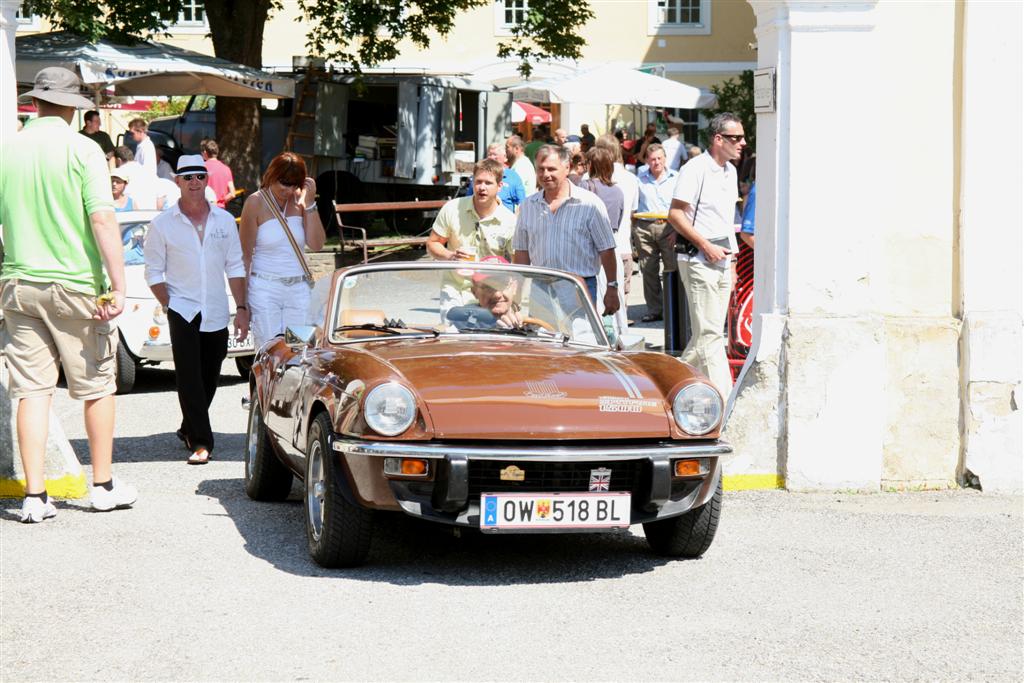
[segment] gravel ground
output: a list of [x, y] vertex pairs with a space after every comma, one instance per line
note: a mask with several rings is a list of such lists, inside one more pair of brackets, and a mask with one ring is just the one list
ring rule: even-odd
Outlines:
[[[173, 434], [178, 418], [170, 370], [142, 371], [137, 392], [119, 399], [117, 472], [141, 489], [136, 509], [104, 514], [88, 512], [83, 501], [60, 502], [60, 515], [38, 526], [15, 523], [19, 501], [0, 500], [1, 680], [280, 680], [284, 679], [783, 680], [1022, 680], [1023, 499], [964, 491], [869, 495], [727, 492], [718, 538], [701, 561], [667, 561], [648, 552], [640, 527], [619, 535], [456, 537], [405, 517], [387, 518], [377, 535], [368, 566], [352, 571], [324, 571], [307, 558], [299, 497], [278, 505], [250, 502], [243, 493], [241, 453], [245, 416], [238, 403], [244, 388], [229, 362], [212, 412], [219, 442], [213, 463], [202, 468], [184, 465], [185, 452]], [[55, 406], [77, 452], [86, 451], [79, 406], [60, 392]]]

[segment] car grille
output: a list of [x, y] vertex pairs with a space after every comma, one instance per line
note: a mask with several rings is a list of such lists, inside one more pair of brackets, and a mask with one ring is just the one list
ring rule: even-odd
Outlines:
[[[482, 493], [523, 492], [585, 492], [589, 490], [591, 471], [603, 467], [611, 470], [610, 491], [638, 491], [646, 480], [647, 460], [607, 461], [551, 462], [537, 461], [498, 461], [470, 460], [468, 468], [470, 498]], [[502, 481], [500, 471], [514, 464], [526, 473], [522, 481]]]

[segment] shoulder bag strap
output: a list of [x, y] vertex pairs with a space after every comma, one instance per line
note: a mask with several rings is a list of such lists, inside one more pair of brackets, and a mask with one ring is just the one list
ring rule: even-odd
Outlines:
[[271, 200], [262, 189], [259, 193], [263, 199], [265, 204], [281, 225], [297, 258], [301, 265], [305, 276], [308, 281], [312, 283], [313, 277], [305, 258], [285, 218], [281, 213], [275, 202]]

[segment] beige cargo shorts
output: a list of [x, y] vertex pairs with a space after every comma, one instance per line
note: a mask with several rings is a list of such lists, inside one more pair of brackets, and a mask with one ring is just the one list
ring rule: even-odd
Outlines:
[[0, 281], [0, 307], [3, 311], [6, 329], [3, 341], [9, 372], [11, 397], [18, 399], [53, 394], [58, 378], [59, 364], [63, 366], [70, 397], [81, 400], [97, 399], [115, 392], [115, 356], [118, 330], [113, 322], [92, 319], [97, 307], [94, 297], [68, 289], [57, 283], [43, 283], [12, 279]]

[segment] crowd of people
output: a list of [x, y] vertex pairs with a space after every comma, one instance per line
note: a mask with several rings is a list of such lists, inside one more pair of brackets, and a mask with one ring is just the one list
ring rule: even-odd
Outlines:
[[[91, 108], [79, 135], [69, 126], [77, 109], [89, 109], [76, 75], [55, 66], [38, 72], [34, 89], [21, 97], [34, 103], [40, 115], [4, 143], [0, 165], [0, 212], [4, 249], [0, 302], [6, 322], [11, 397], [18, 400], [17, 433], [27, 483], [21, 520], [34, 523], [57, 514], [45, 491], [43, 468], [50, 404], [62, 365], [71, 397], [82, 400], [93, 469], [92, 506], [100, 511], [133, 505], [137, 490], [112, 475], [111, 461], [114, 415], [116, 328], [112, 322], [125, 306], [125, 259], [115, 211], [162, 210], [153, 220], [143, 248], [145, 278], [168, 320], [182, 422], [176, 434], [186, 445], [190, 465], [209, 462], [215, 446], [208, 413], [227, 348], [231, 316], [225, 280], [235, 302], [234, 333], [240, 341], [252, 331], [256, 345], [283, 332], [288, 325], [304, 323], [313, 280], [302, 250], [322, 248], [326, 235], [316, 207], [316, 185], [300, 156], [286, 151], [274, 159], [242, 209], [239, 228], [224, 207], [235, 194], [233, 179], [215, 140], [203, 140], [201, 152], [164, 160], [141, 117], [128, 123], [136, 149], [114, 145]], [[736, 166], [746, 145], [742, 123], [733, 114], [719, 114], [711, 122], [706, 152], [682, 141], [674, 128], [662, 142], [651, 125], [637, 141], [610, 134], [595, 137], [584, 124], [576, 136], [558, 128], [549, 141], [527, 146], [518, 135], [492, 145], [474, 168], [470, 194], [447, 202], [433, 224], [426, 249], [435, 259], [500, 261], [549, 267], [577, 275], [613, 331], [621, 335], [627, 327], [625, 300], [638, 254], [649, 322], [663, 318], [660, 270], [677, 270], [687, 296], [693, 334], [682, 356], [727, 394], [732, 384], [725, 355], [724, 322], [732, 280], [731, 262], [737, 250], [735, 223], [740, 190]], [[482, 284], [450, 281], [441, 292], [442, 310], [480, 301]], [[753, 246], [754, 187], [750, 187], [742, 239]]]
[[[733, 263], [738, 252], [737, 225], [741, 240], [753, 248], [753, 158], [745, 154], [746, 138], [739, 117], [726, 112], [711, 119], [706, 151], [683, 141], [677, 128], [669, 127], [664, 141], [658, 137], [655, 124], [648, 125], [640, 138], [631, 141], [620, 131], [595, 138], [585, 123], [577, 136], [556, 128], [548, 142], [540, 140], [526, 144], [517, 134], [488, 147], [486, 159], [475, 166], [468, 196], [451, 200], [439, 213], [428, 240], [428, 251], [436, 259], [452, 259], [496, 257], [563, 270], [580, 276], [603, 315], [610, 317], [613, 336], [627, 332], [626, 302], [634, 270], [634, 253], [639, 261], [646, 311], [640, 320], [646, 323], [664, 320], [663, 272], [678, 272], [685, 295], [692, 334], [681, 357], [707, 375], [724, 395], [733, 385], [726, 357], [725, 320], [733, 284]], [[470, 289], [452, 282], [445, 297], [452, 300], [470, 296]], [[736, 167], [742, 158], [743, 183]]]
[[[17, 431], [26, 483], [21, 521], [37, 523], [58, 513], [45, 491], [44, 464], [51, 399], [62, 367], [71, 398], [82, 399], [93, 474], [90, 496], [93, 509], [105, 511], [134, 505], [137, 489], [113, 475], [111, 462], [114, 421], [115, 368], [118, 333], [113, 321], [126, 306], [125, 250], [115, 212], [147, 209], [163, 211], [152, 220], [141, 255], [146, 282], [167, 316], [182, 422], [176, 433], [186, 446], [190, 465], [209, 462], [215, 445], [208, 414], [227, 349], [230, 318], [228, 287], [234, 300], [234, 334], [241, 341], [252, 331], [258, 342], [280, 334], [286, 325], [303, 321], [312, 281], [302, 249], [320, 249], [326, 237], [315, 204], [316, 186], [300, 156], [285, 152], [272, 161], [258, 189], [244, 203], [240, 227], [223, 206], [236, 194], [231, 171], [220, 159], [216, 141], [203, 140], [201, 154], [183, 154], [170, 164], [149, 138], [145, 120], [135, 119], [128, 124], [136, 149], [115, 145], [100, 128], [99, 117], [80, 93], [80, 79], [69, 70], [53, 66], [37, 73], [33, 89], [21, 97], [35, 106], [39, 115], [4, 142], [0, 162], [0, 213], [4, 248], [0, 300], [7, 331], [5, 348], [11, 398], [17, 400]], [[70, 125], [80, 109], [87, 109], [84, 128], [77, 133]]]

